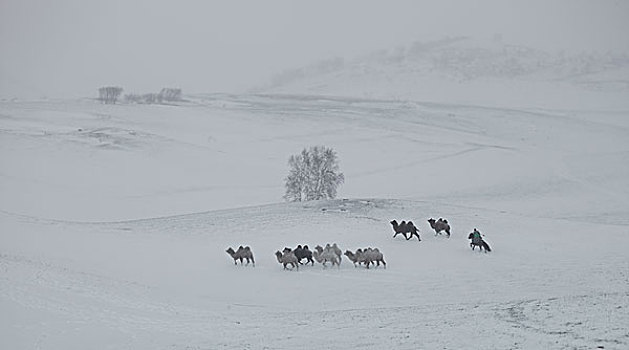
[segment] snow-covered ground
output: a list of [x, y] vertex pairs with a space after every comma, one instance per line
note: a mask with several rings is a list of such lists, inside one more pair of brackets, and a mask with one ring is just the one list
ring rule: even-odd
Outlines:
[[[543, 108], [532, 102], [529, 108], [518, 103], [432, 99], [390, 99], [371, 91], [350, 96], [330, 90], [317, 95], [306, 89], [291, 95], [278, 87], [266, 94], [236, 95], [212, 94], [188, 96], [188, 101], [177, 105], [102, 105], [90, 99], [0, 103], [0, 348], [13, 349], [270, 349], [318, 348], [329, 349], [627, 349], [629, 342], [629, 109], [617, 96], [628, 93], [624, 87], [607, 92], [619, 103], [607, 109], [593, 103], [588, 109], [575, 100], [573, 108]], [[314, 144], [335, 148], [346, 180], [337, 200], [302, 203], [282, 203], [288, 156]], [[321, 245], [330, 242], [345, 250], [377, 246], [384, 254], [387, 268], [357, 269], [345, 257], [339, 269], [316, 265], [285, 272], [272, 253], [298, 244]], [[420, 229], [421, 242], [392, 237], [391, 220], [413, 220]], [[234, 266], [225, 248], [251, 245], [257, 266]], [[479, 228], [494, 251], [488, 254], [470, 250], [466, 236], [474, 228]], [[425, 220], [445, 216], [454, 228], [452, 237], [435, 236]], [[569, 106], [573, 97], [568, 91], [560, 103]], [[355, 91], [368, 90], [356, 82]]]

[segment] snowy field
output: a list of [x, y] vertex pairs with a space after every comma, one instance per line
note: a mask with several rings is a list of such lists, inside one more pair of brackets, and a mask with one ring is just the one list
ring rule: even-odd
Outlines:
[[[0, 349], [227, 349], [628, 349], [629, 341], [629, 106], [616, 104], [611, 108], [547, 108], [452, 102], [378, 98], [278, 93], [239, 95], [194, 95], [178, 105], [102, 105], [92, 100], [0, 101]], [[337, 200], [302, 203], [282, 202], [288, 157], [316, 144], [335, 148], [346, 180]], [[345, 257], [339, 269], [304, 265], [297, 271], [284, 271], [272, 253], [298, 244], [323, 245], [330, 242], [344, 250], [378, 246], [387, 261], [387, 268], [356, 268]], [[421, 242], [392, 237], [391, 220], [413, 220], [420, 230]], [[251, 245], [257, 266], [234, 266], [225, 248]], [[494, 250], [488, 254], [470, 250], [467, 234], [477, 227]], [[452, 238], [434, 235], [426, 219], [446, 217], [453, 227]]]

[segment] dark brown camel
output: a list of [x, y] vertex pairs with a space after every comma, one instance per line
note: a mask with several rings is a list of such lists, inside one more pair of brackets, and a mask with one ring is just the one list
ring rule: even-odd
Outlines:
[[398, 234], [402, 234], [406, 240], [410, 240], [414, 236], [418, 237], [418, 241], [422, 241], [419, 235], [419, 231], [412, 221], [406, 222], [402, 221], [399, 225], [395, 219], [389, 222], [393, 226], [394, 233], [393, 237], [395, 238]]

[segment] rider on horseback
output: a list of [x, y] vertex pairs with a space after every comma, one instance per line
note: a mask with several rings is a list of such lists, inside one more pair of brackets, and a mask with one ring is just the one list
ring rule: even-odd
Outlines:
[[482, 240], [481, 234], [475, 227], [474, 230], [472, 233], [472, 244], [479, 245], [481, 244]]

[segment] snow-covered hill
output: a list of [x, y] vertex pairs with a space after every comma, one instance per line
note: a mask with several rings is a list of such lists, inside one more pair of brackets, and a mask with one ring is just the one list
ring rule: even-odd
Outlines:
[[[457, 103], [442, 100], [369, 98], [369, 86], [352, 85], [357, 94], [317, 94], [195, 95], [178, 105], [103, 105], [91, 100], [0, 102], [0, 344], [6, 349], [284, 349], [302, 347], [357, 349], [567, 349], [626, 349], [629, 345], [629, 200], [629, 119], [621, 104], [602, 108], [602, 99], [586, 108], [563, 89], [554, 91], [570, 109], [542, 109], [537, 105]], [[302, 203], [282, 203], [288, 156], [315, 144], [335, 148], [346, 180], [337, 200]], [[384, 253], [388, 268], [355, 268], [345, 257], [339, 269], [317, 265], [284, 272], [272, 253], [298, 244], [323, 245], [329, 242], [346, 249], [377, 247]], [[420, 229], [422, 242], [392, 238], [391, 220], [413, 220]], [[225, 248], [251, 245], [257, 266], [234, 266]], [[495, 251], [487, 255], [470, 249], [466, 236], [474, 228], [478, 228]], [[434, 236], [425, 220], [445, 216], [453, 227], [453, 237]], [[614, 100], [622, 89], [598, 91]]]
[[613, 110], [626, 109], [629, 98], [629, 54], [625, 52], [548, 52], [533, 48], [506, 44], [501, 41], [486, 42], [464, 37], [457, 37], [429, 42], [417, 42], [409, 46], [379, 51], [353, 59], [333, 58], [317, 62], [305, 67], [285, 71], [277, 75], [269, 85], [260, 89], [267, 92], [354, 96], [403, 100], [415, 100], [506, 107], [576, 108]]

